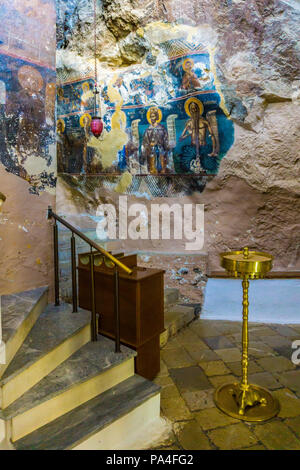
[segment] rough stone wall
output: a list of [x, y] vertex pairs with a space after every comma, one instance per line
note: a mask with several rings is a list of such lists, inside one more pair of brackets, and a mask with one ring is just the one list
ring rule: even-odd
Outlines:
[[[187, 3], [181, 0], [133, 1], [104, 0], [98, 7], [100, 12], [97, 17], [97, 36], [102, 39], [97, 51], [98, 65], [104, 69], [118, 70], [141, 63], [148, 54], [156, 55], [144, 32], [154, 27], [155, 22], [163, 23], [168, 34], [169, 28], [191, 27], [196, 29], [201, 37], [214, 48], [215, 79], [218, 84], [223, 106], [234, 125], [235, 142], [221, 162], [218, 174], [206, 179], [200, 192], [193, 178], [177, 187], [173, 181], [171, 198], [180, 201], [183, 193], [196, 202], [205, 204], [205, 244], [202, 252], [208, 253], [210, 271], [219, 269], [217, 254], [222, 250], [239, 248], [244, 245], [271, 252], [275, 257], [275, 270], [300, 270], [299, 230], [300, 226], [300, 175], [300, 134], [299, 105], [300, 101], [299, 50], [300, 10], [298, 1], [264, 0], [193, 0]], [[92, 2], [67, 2], [71, 8], [66, 16], [66, 2], [58, 2], [58, 9], [61, 13], [59, 26], [58, 75], [71, 74], [83, 64], [90, 63], [90, 75], [93, 76], [92, 58], [93, 54], [92, 15]], [[58, 183], [61, 196], [59, 210], [84, 226], [89, 226], [99, 203], [112, 201], [116, 196], [117, 178], [89, 176], [79, 177], [62, 175]], [[178, 244], [162, 241], [158, 244], [154, 242], [140, 243], [146, 252], [178, 252]], [[159, 195], [168, 202], [168, 195], [163, 192]], [[164, 33], [162, 26], [158, 31], [160, 38]], [[128, 243], [128, 249], [133, 249], [133, 244]], [[156, 200], [152, 193], [151, 200]]]
[[0, 19], [1, 23], [0, 38], [0, 190], [6, 197], [0, 216], [0, 294], [14, 293], [46, 285], [51, 286], [53, 277], [52, 243], [51, 230], [46, 218], [48, 205], [55, 206], [56, 160], [55, 121], [55, 53], [56, 43], [55, 38], [56, 24], [54, 0], [2, 0], [0, 7]]

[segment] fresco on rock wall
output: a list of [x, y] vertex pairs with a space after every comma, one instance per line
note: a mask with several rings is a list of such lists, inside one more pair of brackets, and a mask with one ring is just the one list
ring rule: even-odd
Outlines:
[[216, 88], [215, 80], [211, 64], [212, 58], [208, 50], [201, 44], [195, 44], [183, 39], [175, 39], [159, 44], [164, 58], [152, 65], [153, 57], [147, 56], [145, 63], [106, 75], [102, 82], [102, 112], [105, 108], [104, 119], [105, 131], [99, 140], [104, 139], [115, 129], [124, 130], [119, 148], [111, 161], [103, 158], [104, 144], [97, 142], [90, 134], [89, 125], [93, 109], [93, 77], [87, 77], [71, 83], [64, 83], [58, 87], [57, 100], [58, 126], [58, 172], [82, 174], [103, 173], [117, 174], [128, 172], [133, 175], [212, 175], [217, 174], [220, 162], [233, 143], [233, 123], [226, 116], [220, 105], [221, 98]]
[[37, 194], [44, 190], [51, 190], [55, 185], [56, 178], [55, 137], [55, 89], [56, 75], [54, 66], [55, 36], [55, 17], [54, 2], [37, 0], [36, 2], [2, 1], [0, 8], [0, 16], [3, 27], [0, 33], [0, 162], [8, 172], [12, 172], [29, 182], [29, 192]]

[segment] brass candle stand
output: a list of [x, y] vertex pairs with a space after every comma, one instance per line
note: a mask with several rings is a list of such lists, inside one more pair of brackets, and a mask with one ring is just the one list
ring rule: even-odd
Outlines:
[[228, 272], [231, 277], [242, 278], [243, 296], [243, 314], [242, 337], [242, 378], [240, 383], [232, 383], [219, 386], [216, 390], [214, 396], [214, 400], [218, 408], [232, 417], [247, 421], [258, 422], [267, 420], [275, 416], [280, 411], [279, 402], [269, 391], [262, 387], [248, 383], [248, 365], [249, 361], [248, 356], [248, 312], [249, 302], [248, 297], [249, 283], [249, 279], [257, 279], [265, 277], [265, 274], [271, 270], [272, 266], [273, 257], [269, 254], [263, 252], [249, 251], [248, 247], [244, 247], [243, 251], [236, 251], [221, 253], [221, 265]]

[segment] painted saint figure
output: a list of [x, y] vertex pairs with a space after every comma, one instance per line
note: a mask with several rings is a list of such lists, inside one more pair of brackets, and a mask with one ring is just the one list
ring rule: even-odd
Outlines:
[[71, 157], [71, 144], [68, 137], [67, 133], [65, 133], [65, 123], [63, 119], [58, 119], [57, 122], [57, 169], [58, 173], [65, 173], [69, 171], [69, 165]]
[[147, 113], [147, 119], [150, 124], [143, 137], [142, 148], [142, 152], [143, 160], [147, 161], [148, 170], [150, 174], [165, 173], [168, 162], [168, 152], [169, 150], [168, 133], [165, 127], [160, 124], [162, 117], [162, 113], [160, 109], [156, 107], [151, 107]]
[[[189, 98], [185, 103], [185, 111], [190, 117], [186, 124], [179, 140], [181, 141], [191, 136], [191, 148], [194, 149], [195, 157], [190, 164], [190, 169], [194, 172], [199, 172], [203, 166], [202, 162], [204, 157], [203, 153], [207, 152], [207, 146], [210, 144], [207, 138], [210, 134], [212, 146], [212, 153], [205, 153], [209, 157], [217, 157], [219, 152], [219, 141], [218, 128], [215, 109], [206, 113], [206, 118], [202, 117], [204, 107], [201, 101], [195, 98]], [[185, 153], [187, 151], [189, 146], [185, 146], [183, 149]]]
[[25, 162], [30, 155], [40, 156], [41, 152], [42, 142], [41, 136], [44, 134], [45, 122], [45, 115], [44, 98], [42, 92], [44, 81], [39, 71], [33, 67], [25, 65], [18, 70], [18, 79], [22, 88], [14, 98], [12, 105], [15, 109], [13, 110], [19, 115], [19, 126], [16, 147], [18, 160], [20, 167]]
[[90, 85], [88, 82], [84, 82], [82, 85], [81, 104], [82, 107], [89, 107], [87, 106], [91, 105], [90, 100], [94, 99], [94, 95], [92, 90], [90, 89]]
[[185, 73], [184, 74], [182, 79], [181, 88], [185, 90], [189, 90], [197, 88], [200, 88], [201, 86], [200, 82], [196, 74], [193, 70], [194, 62], [192, 59], [188, 58], [183, 61], [182, 67]]
[[196, 153], [199, 157], [199, 147], [207, 145], [207, 130], [210, 135], [212, 140], [212, 152], [207, 156], [217, 156], [217, 140], [212, 128], [210, 121], [202, 117], [203, 109], [204, 111], [203, 105], [201, 101], [195, 98], [191, 98], [186, 101], [185, 105], [185, 109], [188, 115], [192, 118], [188, 120], [188, 121], [181, 135], [180, 140], [182, 140], [190, 136], [191, 136], [191, 144], [196, 147]]

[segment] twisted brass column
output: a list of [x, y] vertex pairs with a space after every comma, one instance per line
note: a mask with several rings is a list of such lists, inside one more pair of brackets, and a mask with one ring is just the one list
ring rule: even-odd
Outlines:
[[248, 385], [248, 311], [249, 303], [248, 298], [249, 282], [247, 276], [245, 276], [242, 283], [243, 291], [243, 315], [242, 338], [242, 387], [246, 388]]

